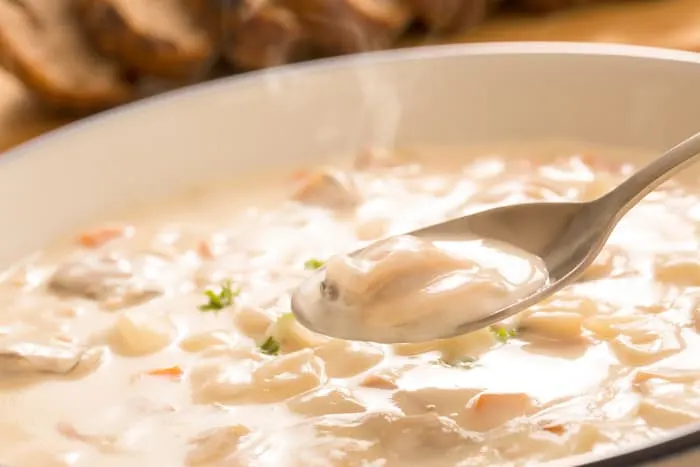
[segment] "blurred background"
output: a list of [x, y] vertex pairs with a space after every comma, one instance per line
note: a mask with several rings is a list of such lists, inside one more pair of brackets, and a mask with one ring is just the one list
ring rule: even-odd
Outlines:
[[312, 59], [373, 50], [433, 44], [498, 41], [578, 41], [607, 42], [666, 47], [700, 52], [700, 0], [0, 0], [0, 152], [42, 133], [84, 117], [156, 93], [208, 79]]

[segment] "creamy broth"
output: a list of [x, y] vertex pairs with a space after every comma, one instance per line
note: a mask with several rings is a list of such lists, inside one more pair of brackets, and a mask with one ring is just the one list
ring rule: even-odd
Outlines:
[[297, 306], [302, 307], [305, 314], [301, 316], [314, 331], [341, 338], [386, 343], [423, 341], [449, 335], [457, 328], [466, 322], [479, 320], [530, 295], [547, 284], [548, 274], [543, 259], [511, 245], [490, 239], [465, 236], [457, 240], [421, 238], [410, 235], [402, 235], [382, 240], [355, 254], [334, 255], [325, 264], [325, 277], [318, 288], [314, 282], [302, 287], [300, 296], [295, 297]]
[[609, 190], [632, 171], [615, 150], [575, 144], [484, 152], [472, 158], [473, 151], [427, 151], [401, 155], [364, 154], [352, 163], [308, 170], [291, 176], [196, 191], [167, 203], [142, 208], [87, 229], [7, 269], [0, 284], [0, 459], [2, 467], [124, 467], [181, 466], [228, 467], [310, 467], [517, 466], [591, 452], [603, 452], [656, 437], [700, 418], [700, 320], [699, 193], [671, 182], [648, 197], [621, 222], [601, 255], [577, 283], [509, 321], [492, 328], [446, 340], [412, 344], [385, 345], [330, 339], [305, 329], [289, 314], [288, 291], [327, 259], [388, 236], [496, 205], [535, 200], [590, 200]]

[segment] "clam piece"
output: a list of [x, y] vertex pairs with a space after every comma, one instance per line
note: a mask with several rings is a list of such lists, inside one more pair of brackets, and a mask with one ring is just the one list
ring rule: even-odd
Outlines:
[[27, 341], [15, 341], [6, 343], [0, 343], [0, 376], [24, 375], [33, 374], [48, 374], [67, 375], [76, 371], [85, 364], [90, 370], [94, 370], [99, 359], [99, 353], [82, 346], [62, 342], [38, 343]]

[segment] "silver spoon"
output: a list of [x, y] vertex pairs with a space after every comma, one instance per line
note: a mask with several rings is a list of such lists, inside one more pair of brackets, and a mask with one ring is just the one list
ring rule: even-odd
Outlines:
[[[292, 311], [299, 322], [311, 330], [334, 337], [378, 341], [386, 343], [413, 342], [451, 337], [467, 333], [495, 324], [540, 302], [577, 279], [594, 260], [601, 250], [620, 219], [644, 197], [672, 176], [696, 161], [700, 152], [700, 132], [668, 150], [665, 154], [631, 176], [617, 187], [598, 199], [588, 202], [547, 202], [512, 205], [488, 210], [436, 224], [408, 233], [413, 236], [433, 239], [437, 237], [456, 239], [476, 236], [506, 242], [541, 258], [548, 269], [549, 280], [546, 286], [484, 317], [470, 320], [467, 312], [463, 323], [450, 330], [442, 330], [439, 335], [426, 336], [426, 332], [402, 334], [399, 342], [395, 334], [377, 339], [376, 333], [357, 334], [358, 323], [353, 324], [353, 335], [349, 336], [336, 328], [330, 330], [313, 320], [312, 307], [324, 306], [324, 303], [310, 303], [306, 291], [324, 286], [325, 273], [322, 267], [293, 291], [291, 299]], [[363, 251], [366, 247], [350, 254], [354, 255]], [[429, 327], [437, 333], [440, 327]]]

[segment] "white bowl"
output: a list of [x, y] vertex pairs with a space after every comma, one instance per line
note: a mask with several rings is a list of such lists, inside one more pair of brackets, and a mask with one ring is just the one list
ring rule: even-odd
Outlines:
[[[144, 199], [163, 195], [222, 176], [234, 177], [277, 164], [297, 165], [372, 145], [444, 145], [555, 138], [662, 149], [700, 129], [700, 54], [629, 46], [552, 43], [503, 43], [391, 51], [293, 66], [221, 80], [139, 102], [67, 127], [9, 152], [0, 160], [0, 215], [3, 220], [0, 267], [94, 216]], [[582, 458], [578, 465], [627, 466], [662, 458], [660, 466], [700, 466], [700, 424], [654, 445], [635, 447], [617, 457], [605, 459]]]

